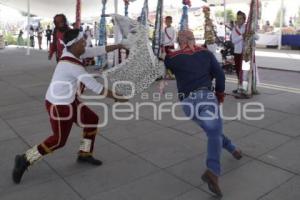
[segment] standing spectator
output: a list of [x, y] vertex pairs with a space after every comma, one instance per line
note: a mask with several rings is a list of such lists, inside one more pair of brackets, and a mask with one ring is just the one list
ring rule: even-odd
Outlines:
[[54, 53], [56, 54], [56, 58], [57, 62], [58, 62], [63, 52], [64, 47], [60, 42], [60, 40], [63, 41], [65, 32], [69, 30], [70, 29], [68, 25], [66, 16], [63, 14], [57, 14], [54, 18], [53, 23], [54, 21], [55, 27], [53, 31], [53, 39], [51, 45], [50, 43], [49, 57], [47, 58], [51, 59]]
[[246, 24], [245, 26], [246, 18], [246, 14], [241, 11], [238, 11], [237, 16], [237, 21], [235, 27], [233, 28], [231, 38], [234, 45], [234, 55], [235, 65], [238, 81], [238, 85], [236, 90], [233, 90], [233, 93], [238, 93], [243, 91], [242, 83], [243, 81], [243, 73], [242, 68], [243, 56], [244, 40], [244, 36], [246, 29]]
[[23, 36], [23, 32], [24, 31], [20, 30], [18, 35], [17, 44], [19, 46], [23, 46], [24, 45]]
[[37, 35], [39, 48], [41, 51], [42, 47], [42, 43], [43, 33], [44, 31], [40, 23], [39, 22], [37, 29]]
[[95, 42], [95, 46], [98, 46], [99, 34], [99, 27], [97, 22], [95, 22], [94, 25], [94, 34]]
[[166, 54], [170, 53], [170, 51], [175, 49], [176, 33], [175, 29], [176, 28], [172, 27], [172, 18], [171, 16], [167, 16], [165, 19], [165, 23], [166, 27], [165, 27], [163, 32], [162, 35], [162, 52], [165, 52]]
[[34, 34], [34, 29], [32, 25], [31, 25], [29, 29], [29, 31], [30, 45], [33, 49], [35, 45]]
[[87, 27], [84, 33], [85, 33], [86, 39], [87, 48], [88, 47], [92, 47], [93, 46], [92, 43], [92, 39], [93, 37], [92, 32], [89, 26], [87, 26]]
[[52, 30], [50, 29], [50, 25], [48, 25], [46, 31], [47, 45], [47, 50], [49, 45], [50, 45], [51, 41]]

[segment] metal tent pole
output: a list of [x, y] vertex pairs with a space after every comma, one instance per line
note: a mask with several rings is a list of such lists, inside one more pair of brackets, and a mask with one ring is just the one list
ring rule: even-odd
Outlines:
[[27, 55], [30, 55], [30, 37], [29, 39], [30, 35], [29, 37], [30, 23], [30, 0], [27, 0]]

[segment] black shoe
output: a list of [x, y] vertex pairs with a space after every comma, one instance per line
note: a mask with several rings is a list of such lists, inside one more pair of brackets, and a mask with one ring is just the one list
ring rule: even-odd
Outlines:
[[13, 180], [16, 184], [19, 184], [25, 171], [28, 167], [30, 164], [27, 160], [24, 154], [22, 155], [17, 155], [15, 158], [15, 163], [12, 176]]
[[93, 165], [98, 166], [102, 165], [102, 161], [99, 160], [94, 158], [93, 156], [81, 156], [79, 155], [77, 159], [77, 162], [82, 163], [87, 163]]

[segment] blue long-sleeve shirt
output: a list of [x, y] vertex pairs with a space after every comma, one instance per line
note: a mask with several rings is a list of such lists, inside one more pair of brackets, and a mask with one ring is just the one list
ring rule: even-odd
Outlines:
[[175, 75], [177, 82], [178, 94], [184, 94], [187, 96], [193, 91], [198, 89], [202, 87], [206, 87], [211, 88], [213, 78], [216, 78], [215, 92], [224, 92], [225, 88], [225, 76], [223, 71], [221, 67], [213, 54], [207, 50], [200, 47], [195, 47], [195, 51], [185, 49], [173, 52], [165, 57], [165, 62], [166, 68], [171, 70]]

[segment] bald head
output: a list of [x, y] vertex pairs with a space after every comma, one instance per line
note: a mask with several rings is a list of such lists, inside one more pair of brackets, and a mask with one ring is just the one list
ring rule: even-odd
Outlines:
[[187, 46], [191, 48], [192, 47], [194, 47], [195, 43], [195, 38], [193, 32], [189, 30], [182, 30], [184, 31], [179, 31], [178, 34], [178, 42], [180, 46], [181, 49], [188, 47]]

